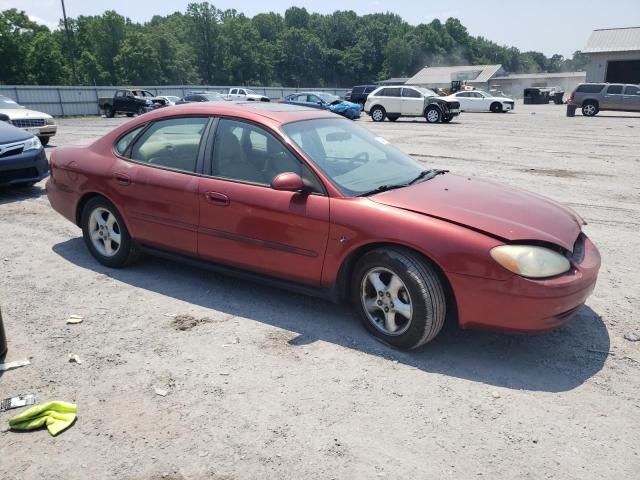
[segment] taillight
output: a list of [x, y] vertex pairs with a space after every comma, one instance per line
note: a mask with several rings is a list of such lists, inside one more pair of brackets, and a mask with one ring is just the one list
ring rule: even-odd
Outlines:
[[570, 96], [569, 100], [572, 101], [574, 100], [575, 96], [575, 91], [573, 91]]

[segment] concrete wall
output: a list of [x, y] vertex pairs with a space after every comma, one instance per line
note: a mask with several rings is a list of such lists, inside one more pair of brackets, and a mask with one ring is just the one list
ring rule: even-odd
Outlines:
[[578, 84], [585, 82], [586, 72], [584, 75], [576, 76], [566, 76], [560, 77], [556, 76], [552, 77], [538, 76], [534, 78], [529, 78], [507, 77], [491, 80], [490, 87], [497, 86], [509, 97], [520, 99], [524, 97], [524, 89], [530, 87], [548, 87], [559, 86], [568, 94], [573, 91]]
[[[100, 114], [97, 102], [99, 97], [112, 97], [117, 89], [131, 88], [127, 86], [97, 87], [73, 86], [14, 86], [0, 85], [0, 95], [5, 95], [28, 108], [47, 113], [54, 116], [67, 116], [96, 115]], [[157, 95], [173, 95], [182, 97], [191, 91], [216, 91], [222, 93], [227, 93], [230, 86], [190, 86], [135, 86], [139, 88], [147, 90]], [[323, 91], [344, 97], [349, 90], [345, 89], [259, 87], [249, 87], [257, 92], [270, 98], [276, 100], [298, 91]]]
[[589, 62], [586, 67], [586, 82], [593, 83], [598, 83], [605, 82], [608, 61], [623, 60], [640, 60], [640, 51], [634, 51], [632, 52], [616, 52], [602, 53], [588, 54], [589, 58]]

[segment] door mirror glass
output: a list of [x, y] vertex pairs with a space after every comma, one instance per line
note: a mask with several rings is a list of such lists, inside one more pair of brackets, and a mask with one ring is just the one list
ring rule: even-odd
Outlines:
[[304, 183], [302, 177], [296, 173], [292, 172], [286, 172], [278, 175], [271, 181], [271, 186], [274, 190], [299, 192], [304, 190]]

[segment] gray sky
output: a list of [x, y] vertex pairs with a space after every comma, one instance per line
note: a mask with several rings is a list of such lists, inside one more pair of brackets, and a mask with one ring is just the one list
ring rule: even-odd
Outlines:
[[[218, 0], [209, 2], [221, 9], [235, 8], [248, 16], [267, 11], [283, 12], [292, 5], [306, 8], [311, 12], [330, 13], [336, 10], [353, 10], [360, 14], [389, 11], [398, 14], [411, 24], [426, 23], [436, 18], [443, 20], [451, 16], [459, 18], [472, 35], [481, 35], [501, 45], [515, 46], [523, 51], [530, 50], [542, 51], [548, 56], [557, 53], [568, 56], [585, 45], [592, 29], [634, 26], [640, 26], [640, 0], [610, 0], [606, 2], [589, 2], [582, 0], [530, 0], [526, 1], [470, 0], [458, 0], [451, 2], [428, 0], [299, 0], [294, 3], [290, 0], [272, 0], [268, 2], [255, 0]], [[184, 12], [190, 0], [174, 0], [170, 2], [159, 2], [155, 0], [65, 0], [67, 15], [71, 17], [100, 14], [107, 9], [112, 9], [134, 21], [141, 22], [147, 21], [154, 15], [164, 15], [178, 11]], [[60, 0], [0, 0], [0, 10], [15, 8], [26, 11], [31, 18], [54, 28], [62, 16]]]

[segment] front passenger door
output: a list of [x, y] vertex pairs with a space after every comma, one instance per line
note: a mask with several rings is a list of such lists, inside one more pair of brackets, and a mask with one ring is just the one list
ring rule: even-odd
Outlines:
[[[233, 119], [220, 119], [216, 131], [211, 153], [206, 153], [211, 163], [210, 174], [200, 179], [199, 193], [200, 215], [198, 234], [198, 255], [208, 260], [316, 286], [320, 285], [322, 268], [329, 230], [329, 200], [317, 178], [282, 142], [276, 135], [254, 124]], [[271, 181], [277, 174], [291, 171], [299, 174], [315, 187], [311, 194], [275, 190], [270, 187]]]
[[412, 88], [402, 88], [402, 115], [411, 116], [422, 116], [425, 102], [422, 94], [416, 90]]

